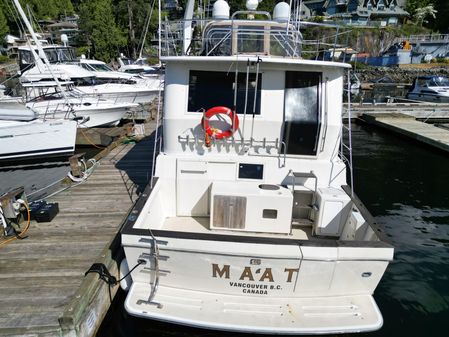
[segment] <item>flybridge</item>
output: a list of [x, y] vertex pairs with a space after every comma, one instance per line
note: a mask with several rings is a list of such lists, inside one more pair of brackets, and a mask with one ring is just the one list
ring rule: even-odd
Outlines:
[[161, 56], [220, 56], [243, 55], [261, 55], [286, 58], [298, 58], [314, 60], [322, 60], [329, 55], [334, 55], [337, 48], [344, 49], [347, 44], [349, 29], [333, 25], [300, 21], [299, 13], [292, 16], [289, 5], [285, 2], [281, 2], [276, 5], [272, 13], [264, 11], [258, 11], [252, 0], [247, 1], [247, 10], [234, 12], [231, 16], [228, 4], [223, 0], [217, 0], [214, 5], [211, 19], [201, 16], [193, 16], [193, 11], [186, 10], [186, 15], [182, 21], [167, 21], [162, 24], [161, 34], [164, 38], [162, 45]]
[[[74, 49], [72, 47], [55, 45], [45, 46], [44, 45], [43, 50], [47, 58], [50, 63], [75, 62], [77, 62]], [[32, 51], [32, 48], [36, 54], [38, 54], [38, 50], [37, 46], [32, 46], [31, 48], [28, 46], [24, 46], [19, 48], [19, 65], [22, 72], [30, 68], [35, 65], [35, 60]]]

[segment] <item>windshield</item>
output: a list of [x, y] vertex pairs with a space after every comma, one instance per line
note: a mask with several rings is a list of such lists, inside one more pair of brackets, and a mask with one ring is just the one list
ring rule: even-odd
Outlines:
[[96, 71], [105, 72], [109, 71], [113, 71], [110, 67], [105, 64], [88, 64]]
[[449, 86], [449, 79], [445, 77], [439, 76], [441, 77], [435, 77], [430, 80], [429, 85], [432, 86], [436, 86], [445, 87]]
[[72, 61], [76, 59], [73, 49], [68, 47], [59, 47], [55, 48], [51, 48], [45, 49], [45, 53], [50, 63], [69, 61]]

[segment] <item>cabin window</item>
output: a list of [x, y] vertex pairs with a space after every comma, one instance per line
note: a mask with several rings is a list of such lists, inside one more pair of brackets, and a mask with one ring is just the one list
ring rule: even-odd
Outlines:
[[317, 155], [318, 137], [320, 126], [320, 98], [320, 91], [321, 73], [311, 72], [300, 72], [286, 71], [286, 80], [284, 102], [284, 117], [283, 140], [282, 152], [286, 151], [287, 154], [300, 155]]
[[[232, 109], [234, 105], [234, 99], [235, 89], [234, 85], [235, 79], [235, 72], [221, 72], [199, 71], [190, 71], [189, 84], [188, 112], [201, 112], [216, 106], [225, 106]], [[237, 88], [237, 104], [236, 109], [238, 114], [243, 114], [245, 106], [246, 78], [246, 72], [243, 71], [238, 73]], [[255, 73], [250, 73], [249, 77], [246, 114], [252, 114], [253, 109], [256, 81], [256, 77]], [[262, 77], [259, 73], [257, 86], [256, 105], [255, 114], [260, 115], [260, 101], [262, 81]]]
[[96, 78], [94, 77], [87, 77], [81, 78], [72, 78], [73, 83], [74, 81], [75, 86], [91, 86], [97, 84], [98, 84]]

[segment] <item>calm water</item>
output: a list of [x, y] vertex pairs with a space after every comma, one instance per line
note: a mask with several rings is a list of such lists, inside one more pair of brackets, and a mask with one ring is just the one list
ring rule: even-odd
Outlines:
[[[36, 160], [36, 162], [17, 165], [12, 164], [0, 166], [0, 195], [19, 187], [24, 187], [28, 201], [32, 201], [45, 198], [51, 194], [66, 188], [67, 184], [63, 180], [71, 170], [68, 158], [61, 161], [52, 161]], [[77, 147], [74, 153], [84, 153], [85, 160], [94, 157], [99, 151], [98, 149], [86, 147]]]
[[61, 189], [60, 181], [65, 178], [70, 170], [70, 166], [67, 160], [64, 162], [46, 162], [15, 166], [6, 166], [0, 167], [0, 195], [1, 195], [19, 187], [24, 187], [28, 200], [31, 201], [44, 198], [48, 195]]
[[[449, 155], [376, 129], [354, 125], [353, 139], [354, 181], [355, 191], [372, 213], [395, 247], [395, 260], [388, 268], [374, 295], [384, 317], [384, 327], [380, 330], [362, 336], [447, 336], [447, 331], [449, 316], [449, 186], [448, 179]], [[124, 294], [120, 292], [116, 299], [97, 336], [106, 337], [177, 336], [181, 337], [202, 336], [232, 337], [249, 335], [209, 331], [171, 325], [135, 318], [127, 315], [123, 308]]]

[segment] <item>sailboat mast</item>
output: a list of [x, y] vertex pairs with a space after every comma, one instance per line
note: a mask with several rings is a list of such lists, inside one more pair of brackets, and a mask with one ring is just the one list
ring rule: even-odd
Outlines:
[[158, 50], [159, 66], [161, 63], [160, 59], [161, 55], [161, 0], [158, 0]]
[[64, 98], [66, 98], [66, 96], [62, 87], [60, 83], [54, 74], [52, 70], [49, 62], [46, 56], [41, 44], [34, 31], [21, 6], [19, 2], [19, 0], [14, 0], [14, 3], [28, 30], [38, 49], [39, 55], [39, 56], [44, 62], [50, 72], [56, 83], [60, 91]]
[[146, 20], [144, 30], [144, 34], [142, 39], [142, 43], [140, 47], [138, 60], [139, 59], [141, 59], [143, 54], [143, 50], [145, 45], [146, 38], [149, 28], [154, 7], [155, 3], [155, 0], [153, 0], [153, 2], [149, 11], [149, 13]]
[[133, 14], [132, 1], [130, 0], [127, 1], [128, 17], [129, 37], [132, 49], [132, 58], [135, 59], [136, 57], [135, 37], [135, 32], [133, 22]]

